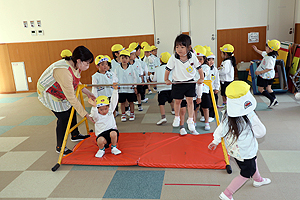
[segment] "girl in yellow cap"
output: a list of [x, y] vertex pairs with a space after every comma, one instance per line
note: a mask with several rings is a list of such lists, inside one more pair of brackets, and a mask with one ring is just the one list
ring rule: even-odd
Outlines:
[[219, 198], [223, 200], [233, 200], [232, 195], [250, 178], [254, 179], [253, 186], [258, 187], [271, 183], [271, 180], [267, 178], [262, 178], [257, 167], [257, 159], [258, 143], [256, 138], [262, 138], [266, 133], [266, 129], [253, 110], [256, 108], [256, 100], [249, 90], [250, 86], [244, 81], [234, 81], [226, 87], [227, 105], [227, 109], [224, 114], [220, 123], [213, 135], [214, 139], [207, 147], [211, 150], [215, 150], [220, 142], [222, 137], [224, 137], [228, 154], [234, 158], [240, 170], [240, 175], [234, 178], [225, 191], [220, 194]]
[[112, 53], [113, 57], [113, 60], [111, 62], [111, 70], [114, 70], [115, 67], [120, 65], [121, 61], [120, 60], [120, 52], [125, 49], [124, 48], [121, 44], [114, 44], [111, 48]]
[[218, 107], [224, 107], [226, 104], [227, 99], [226, 96], [225, 92], [226, 88], [234, 79], [234, 67], [236, 67], [236, 58], [235, 58], [233, 53], [234, 51], [234, 47], [230, 44], [226, 44], [221, 47], [220, 48], [221, 52], [221, 56], [223, 60], [221, 64], [218, 68], [219, 72], [219, 76], [221, 84], [221, 95], [223, 100], [223, 104], [220, 106]]
[[119, 134], [113, 112], [114, 112], [115, 108], [118, 103], [118, 88], [117, 83], [114, 83], [114, 89], [111, 97], [111, 101], [110, 103], [108, 97], [104, 96], [100, 96], [95, 100], [89, 99], [88, 102], [93, 106], [91, 110], [91, 116], [95, 122], [95, 129], [96, 141], [99, 148], [98, 152], [94, 156], [100, 158], [105, 154], [105, 145], [109, 145], [111, 142], [111, 153], [118, 156], [121, 152], [117, 147], [117, 145]]
[[255, 51], [263, 56], [263, 59], [261, 63], [255, 72], [255, 75], [257, 75], [257, 81], [258, 91], [261, 93], [270, 100], [269, 108], [273, 106], [275, 106], [279, 104], [277, 100], [274, 92], [271, 88], [275, 76], [275, 72], [274, 67], [275, 69], [276, 58], [278, 55], [278, 51], [280, 48], [280, 42], [277, 40], [272, 40], [267, 42], [265, 49], [265, 51], [258, 50], [256, 46], [254, 45], [252, 46]]

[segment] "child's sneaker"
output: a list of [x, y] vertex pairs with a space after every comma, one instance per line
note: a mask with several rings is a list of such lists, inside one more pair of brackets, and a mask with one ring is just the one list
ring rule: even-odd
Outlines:
[[140, 101], [143, 103], [147, 103], [148, 99], [149, 98], [146, 98]]
[[165, 118], [164, 118], [160, 120], [155, 124], [159, 125], [163, 125], [161, 124], [167, 123], [167, 119]]
[[135, 115], [133, 114], [131, 114], [129, 120], [130, 121], [134, 121], [135, 119]]
[[186, 128], [181, 128], [180, 131], [180, 135], [186, 135], [187, 133], [185, 129]]
[[143, 111], [143, 110], [142, 106], [139, 106], [138, 109], [138, 111]]
[[206, 124], [204, 129], [206, 130], [204, 131], [209, 131], [210, 129], [210, 128], [209, 124]]
[[115, 113], [115, 117], [116, 117], [120, 114], [119, 113], [117, 110]]
[[115, 147], [112, 147], [111, 149], [111, 153], [115, 155], [117, 155], [121, 153], [121, 151]]
[[135, 101], [134, 104], [137, 105], [138, 105], [138, 101]]
[[196, 131], [198, 130], [195, 130], [190, 132], [192, 135], [199, 135], [200, 133]]
[[226, 104], [224, 102], [222, 105], [218, 105], [217, 108], [224, 108]]
[[175, 117], [173, 121], [173, 125], [172, 123], [173, 127], [179, 127], [180, 123], [180, 118], [179, 117]]
[[195, 127], [193, 119], [189, 119], [187, 120], [188, 128], [190, 131], [195, 131]]
[[126, 111], [125, 110], [125, 114], [128, 116], [130, 116], [130, 110]]
[[222, 200], [234, 200], [232, 197], [231, 199], [229, 198], [222, 192], [219, 196], [219, 199]]
[[121, 122], [126, 122], [127, 118], [126, 120], [126, 115], [122, 115], [121, 120]]
[[[65, 147], [63, 155], [66, 155], [72, 153], [72, 150], [71, 150], [66, 147]], [[61, 149], [61, 147], [56, 147], [56, 152], [59, 153], [60, 153]]]
[[148, 94], [152, 94], [152, 91], [150, 90], [149, 89]]
[[204, 122], [205, 120], [204, 116], [203, 115], [200, 119], [200, 122]]
[[210, 123], [214, 121], [214, 118], [210, 117], [209, 118], [208, 122]]
[[175, 115], [175, 111], [171, 111], [171, 114], [174, 115]]
[[99, 149], [97, 153], [96, 152], [95, 157], [101, 158], [101, 156], [102, 158], [105, 153], [105, 149], [103, 150]]
[[263, 178], [263, 181], [262, 182], [258, 182], [254, 181], [253, 184], [254, 187], [259, 187], [263, 185], [270, 184], [271, 182], [272, 181], [268, 178]]
[[72, 136], [71, 139], [72, 142], [76, 142], [81, 141], [91, 136], [89, 135], [85, 135], [79, 134], [76, 136]]

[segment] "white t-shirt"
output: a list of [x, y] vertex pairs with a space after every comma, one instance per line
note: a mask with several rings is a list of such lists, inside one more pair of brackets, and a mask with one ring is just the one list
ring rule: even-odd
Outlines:
[[195, 55], [192, 52], [192, 57], [186, 61], [184, 62], [183, 62], [179, 59], [175, 58], [175, 57], [174, 53], [173, 56], [172, 54], [167, 64], [166, 69], [173, 72], [172, 77], [173, 80], [176, 81], [182, 82], [183, 81], [188, 81], [194, 79], [197, 70], [201, 67], [199, 62]]
[[154, 57], [150, 55], [151, 56], [147, 57], [145, 55], [144, 61], [147, 65], [148, 69], [148, 72], [155, 72], [155, 58]]
[[[127, 69], [123, 69], [121, 66], [121, 64], [119, 64], [119, 65], [115, 67], [114, 72], [116, 75], [118, 79], [120, 84], [125, 83], [137, 83], [135, 69], [132, 65], [128, 65], [128, 67]], [[119, 93], [134, 93], [134, 89], [133, 85], [128, 85], [130, 86], [120, 86]]]
[[222, 82], [227, 81], [225, 82], [230, 82], [234, 80], [234, 68], [230, 59], [225, 59], [227, 60], [222, 61], [219, 71], [219, 73], [220, 81]]
[[[108, 71], [104, 74], [97, 72], [93, 75], [92, 76], [92, 84], [113, 84], [113, 82], [118, 82], [118, 80], [114, 73], [109, 71]], [[111, 86], [96, 86], [98, 87], [93, 86], [92, 88], [92, 92], [96, 98], [97, 97], [103, 95], [109, 97], [111, 97], [113, 89], [113, 87]]]
[[[160, 66], [155, 68], [155, 72], [153, 77], [152, 80], [152, 81], [157, 82], [166, 82], [164, 81], [165, 69], [166, 65], [162, 65]], [[160, 92], [166, 90], [172, 90], [172, 85], [168, 85], [164, 84], [165, 85], [159, 85], [158, 83], [157, 87], [157, 91]], [[172, 71], [169, 75], [169, 80], [172, 81]]]
[[111, 71], [113, 71], [116, 66], [120, 65], [120, 63], [118, 63], [114, 58], [111, 62]]
[[265, 73], [259, 75], [261, 78], [266, 79], [273, 79], [275, 76], [275, 69], [274, 71], [276, 61], [276, 57], [268, 56], [266, 52], [264, 50], [262, 53], [263, 59], [261, 63], [256, 70], [257, 71], [263, 71], [265, 69], [271, 69], [271, 70]]
[[137, 83], [141, 83], [142, 81], [141, 82], [141, 77], [143, 74], [143, 72], [141, 64], [138, 59], [135, 59], [134, 63], [131, 65], [130, 66], [134, 67], [135, 70]]
[[[205, 64], [203, 65], [202, 66], [203, 71], [205, 75], [204, 81], [205, 80], [211, 80], [212, 82], [213, 91], [214, 90], [219, 90], [220, 84], [219, 77], [219, 73], [218, 71], [214, 66], [213, 69], [210, 69], [212, 68]], [[209, 93], [210, 90], [209, 86], [203, 83], [203, 93]]]

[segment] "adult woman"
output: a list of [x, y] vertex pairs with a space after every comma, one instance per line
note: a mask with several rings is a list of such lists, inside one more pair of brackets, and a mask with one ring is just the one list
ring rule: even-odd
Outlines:
[[[81, 71], [85, 71], [89, 68], [89, 64], [94, 60], [93, 54], [84, 46], [79, 46], [73, 51], [72, 55], [67, 55], [63, 56], [62, 55], [63, 59], [56, 62], [49, 66], [43, 73], [39, 79], [37, 85], [38, 99], [48, 108], [54, 113], [57, 118], [57, 124], [56, 131], [57, 143], [56, 150], [58, 153], [60, 152], [71, 111], [72, 105], [81, 117], [86, 117], [93, 122], [92, 119], [76, 97], [74, 92], [80, 82], [80, 75]], [[88, 135], [81, 135], [77, 128], [70, 134], [72, 135], [71, 140], [74, 141], [80, 141], [90, 136]], [[81, 90], [90, 98], [95, 99], [95, 96], [88, 90], [85, 88]], [[72, 121], [71, 126], [73, 126], [77, 124], [76, 114], [74, 114]], [[68, 154], [73, 152], [67, 148], [65, 148], [64, 154]]]

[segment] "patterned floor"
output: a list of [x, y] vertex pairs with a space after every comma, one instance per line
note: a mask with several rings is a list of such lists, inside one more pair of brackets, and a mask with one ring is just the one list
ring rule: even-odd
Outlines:
[[[58, 155], [55, 151], [55, 131], [56, 117], [38, 101], [36, 93], [18, 93], [16, 94], [0, 94], [0, 199], [18, 199], [53, 200], [64, 199], [68, 200], [97, 199], [176, 199], [180, 200], [191, 199], [202, 199], [211, 200], [218, 199], [218, 195], [224, 190], [233, 178], [240, 173], [234, 161], [230, 161], [234, 172], [230, 175], [224, 170], [181, 169], [163, 168], [150, 168], [134, 166], [123, 167], [111, 166], [84, 166], [62, 165], [55, 173], [50, 170], [57, 162]], [[251, 179], [234, 195], [234, 199], [250, 200], [265, 199], [277, 200], [281, 199], [294, 200], [300, 199], [298, 192], [300, 181], [300, 140], [299, 121], [300, 105], [290, 93], [276, 95], [281, 105], [272, 109], [267, 108], [268, 100], [261, 96], [256, 96], [258, 103], [256, 111], [260, 118], [267, 128], [267, 135], [259, 141], [258, 163], [261, 176], [268, 177], [273, 181], [270, 185], [259, 188], [253, 188]], [[179, 128], [174, 130], [171, 124], [173, 117], [170, 112], [170, 107], [166, 104], [166, 110], [168, 123], [161, 126], [155, 125], [160, 116], [155, 94], [147, 95], [149, 102], [143, 105], [144, 111], [140, 112], [136, 111], [136, 121], [119, 122], [121, 117], [117, 117], [117, 124], [120, 132], [179, 132]], [[203, 122], [197, 122], [197, 131], [205, 134]], [[68, 148], [72, 148], [76, 143], [69, 140], [67, 144]], [[80, 128], [81, 133], [87, 133], [83, 124]], [[212, 121], [211, 126], [212, 130], [216, 128], [216, 123]], [[90, 123], [90, 129], [94, 126]]]

